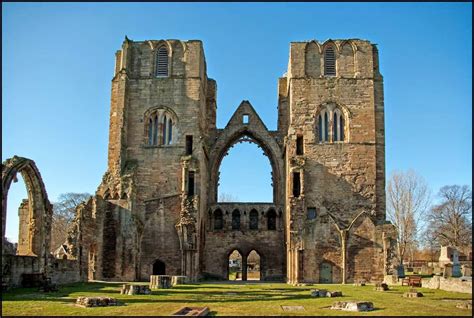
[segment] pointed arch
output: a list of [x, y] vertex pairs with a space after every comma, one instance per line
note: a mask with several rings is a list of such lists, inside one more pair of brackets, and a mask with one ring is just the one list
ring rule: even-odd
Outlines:
[[318, 43], [314, 41], [310, 41], [312, 42], [307, 43], [305, 50], [305, 70], [306, 76], [317, 78], [321, 75], [321, 60], [320, 47]]
[[331, 43], [329, 43], [324, 45], [323, 52], [324, 76], [336, 76], [336, 72], [337, 68], [336, 61], [337, 48], [335, 44]]
[[355, 74], [355, 51], [354, 46], [351, 41], [344, 41], [341, 45], [341, 49], [338, 58], [338, 72], [341, 77], [348, 77], [352, 78]]
[[171, 72], [171, 67], [172, 47], [168, 41], [160, 40], [156, 45], [154, 52], [154, 61], [155, 69], [154, 71], [155, 77], [169, 77]]

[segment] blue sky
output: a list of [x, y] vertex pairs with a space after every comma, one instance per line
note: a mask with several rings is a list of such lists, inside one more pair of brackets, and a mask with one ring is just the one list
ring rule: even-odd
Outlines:
[[[386, 171], [413, 169], [425, 178], [434, 192], [446, 184], [471, 184], [472, 168], [472, 3], [199, 3], [2, 3], [2, 161], [16, 154], [36, 160], [52, 202], [63, 192], [95, 192], [106, 169], [111, 80], [114, 66], [114, 52], [120, 48], [125, 35], [134, 40], [159, 39], [203, 40], [209, 76], [218, 82], [218, 126], [223, 128], [242, 99], [250, 101], [269, 129], [277, 129], [277, 79], [286, 71], [290, 42], [314, 39], [323, 41], [329, 38], [362, 38], [378, 44], [381, 72], [384, 77], [386, 137]], [[241, 200], [271, 201], [269, 161], [255, 145], [238, 144], [221, 165], [221, 192], [231, 192]], [[9, 193], [7, 237], [15, 239], [17, 235], [17, 207], [27, 191], [19, 184], [13, 184]], [[235, 169], [241, 163], [246, 163], [246, 170]]]

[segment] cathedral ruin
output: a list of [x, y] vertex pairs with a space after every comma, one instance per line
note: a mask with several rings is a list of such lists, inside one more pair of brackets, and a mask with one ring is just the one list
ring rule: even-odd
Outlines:
[[[133, 41], [126, 38], [120, 50], [116, 52], [115, 74], [112, 80], [108, 156], [108, 168], [93, 198], [77, 207], [77, 215], [66, 244], [70, 253], [67, 261], [74, 262], [78, 280], [145, 281], [152, 275], [184, 275], [192, 279], [228, 279], [230, 255], [237, 250], [242, 256], [242, 280], [246, 280], [247, 256], [254, 250], [260, 257], [260, 280], [271, 281], [330, 283], [353, 282], [357, 280], [380, 281], [390, 272], [391, 252], [396, 232], [385, 216], [385, 148], [383, 78], [379, 71], [378, 51], [375, 45], [360, 39], [295, 42], [290, 43], [288, 70], [278, 81], [278, 129], [273, 131], [267, 128], [249, 101], [242, 101], [224, 128], [216, 128], [216, 81], [207, 76], [202, 41], [157, 40]], [[273, 201], [265, 203], [218, 202], [219, 165], [231, 146], [240, 142], [256, 143], [270, 160], [272, 171]], [[32, 245], [31, 251], [42, 251], [50, 234], [39, 234], [44, 245]], [[1, 177], [11, 183], [12, 173], [8, 174], [4, 164]], [[22, 209], [35, 209], [36, 198]], [[9, 185], [3, 180], [5, 201]], [[5, 237], [5, 203], [2, 232]], [[47, 199], [42, 204], [50, 216]]]

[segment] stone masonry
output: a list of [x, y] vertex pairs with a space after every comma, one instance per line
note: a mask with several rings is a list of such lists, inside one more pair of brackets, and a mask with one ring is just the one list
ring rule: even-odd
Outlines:
[[[385, 220], [385, 156], [383, 80], [379, 71], [377, 47], [368, 41], [360, 39], [294, 42], [290, 46], [288, 70], [278, 81], [278, 129], [269, 131], [249, 101], [242, 101], [224, 129], [216, 127], [216, 82], [207, 76], [203, 45], [201, 41], [158, 40], [134, 41], [125, 38], [121, 49], [116, 52], [115, 74], [112, 80], [108, 154], [108, 168], [94, 196], [78, 207], [75, 222], [66, 243], [72, 259], [77, 259], [81, 277], [105, 280], [149, 280], [151, 275], [185, 275], [191, 280], [203, 278], [228, 279], [229, 257], [236, 249], [242, 257], [242, 280], [246, 279], [247, 256], [255, 250], [260, 258], [260, 279], [285, 281], [289, 283], [329, 283], [382, 280], [385, 275], [390, 274], [395, 234], [394, 227]], [[240, 142], [256, 143], [269, 158], [272, 169], [273, 202], [263, 203], [218, 202], [219, 169], [222, 160], [232, 146]], [[19, 211], [29, 208], [26, 200]]]

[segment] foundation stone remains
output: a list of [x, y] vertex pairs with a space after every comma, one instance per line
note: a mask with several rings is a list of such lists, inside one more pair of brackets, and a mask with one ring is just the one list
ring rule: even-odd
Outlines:
[[362, 312], [375, 310], [372, 302], [364, 301], [338, 301], [340, 302], [335, 302], [331, 307], [331, 309], [338, 310], [351, 311]]
[[121, 304], [114, 298], [110, 297], [104, 297], [98, 296], [100, 297], [78, 297], [76, 301], [76, 305], [83, 307], [96, 307], [113, 306], [117, 306]]
[[121, 289], [120, 294], [131, 295], [147, 295], [151, 294], [151, 291], [149, 287], [145, 285], [136, 285], [124, 284]]

